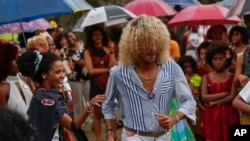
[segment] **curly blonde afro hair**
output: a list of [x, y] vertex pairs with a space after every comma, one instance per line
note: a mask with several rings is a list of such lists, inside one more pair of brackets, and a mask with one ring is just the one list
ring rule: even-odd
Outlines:
[[41, 35], [38, 35], [34, 36], [28, 39], [27, 46], [28, 51], [32, 51], [36, 50], [40, 51], [38, 47], [39, 46], [40, 46], [43, 48], [41, 49], [45, 51], [43, 52], [47, 52], [49, 48], [47, 41], [45, 37]]
[[121, 38], [119, 45], [119, 64], [126, 65], [131, 65], [136, 63], [140, 53], [139, 48], [143, 47], [154, 48], [156, 49], [157, 61], [159, 63], [164, 63], [168, 61], [170, 57], [169, 53], [170, 39], [170, 35], [168, 30], [165, 24], [159, 19], [155, 17], [143, 15], [140, 16], [130, 21], [124, 29]]

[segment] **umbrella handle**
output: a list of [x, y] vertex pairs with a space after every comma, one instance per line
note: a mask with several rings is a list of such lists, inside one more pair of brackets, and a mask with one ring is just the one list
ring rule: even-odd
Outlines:
[[21, 21], [21, 19], [19, 19], [20, 26], [22, 31], [23, 39], [24, 41], [25, 47], [27, 50], [27, 44], [24, 32], [23, 27]]

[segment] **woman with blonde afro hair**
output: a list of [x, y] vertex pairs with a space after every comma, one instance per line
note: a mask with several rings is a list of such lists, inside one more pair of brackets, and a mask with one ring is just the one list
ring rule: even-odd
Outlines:
[[35, 36], [34, 36], [28, 39], [27, 45], [27, 49], [28, 51], [32, 51], [36, 50], [42, 53], [44, 53], [48, 51], [49, 50], [49, 46], [45, 37], [41, 35], [37, 35]]
[[[158, 63], [164, 63], [168, 61], [170, 57], [169, 51], [170, 41], [170, 34], [165, 25], [158, 19], [153, 17], [149, 17], [145, 18], [147, 16], [142, 16], [142, 17], [136, 20], [131, 21], [124, 30], [120, 41], [119, 48], [119, 63], [125, 65], [130, 65], [136, 63], [136, 59], [137, 60], [140, 53], [139, 51], [140, 47], [143, 47], [152, 48], [156, 50], [156, 54]], [[146, 28], [149, 27], [151, 28]]]

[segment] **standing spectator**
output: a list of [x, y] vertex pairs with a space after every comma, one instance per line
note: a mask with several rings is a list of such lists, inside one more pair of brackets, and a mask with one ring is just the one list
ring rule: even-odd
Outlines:
[[84, 101], [86, 101], [90, 98], [88, 98], [89, 90], [89, 79], [88, 74], [85, 67], [84, 53], [84, 49], [83, 44], [80, 44], [77, 40], [76, 36], [73, 32], [69, 31], [64, 34], [67, 41], [67, 46], [61, 49], [61, 52], [64, 65], [67, 77], [68, 77], [69, 83], [72, 90], [72, 94], [74, 109], [74, 116], [79, 115], [83, 109], [84, 107]]
[[[174, 61], [170, 59], [169, 51], [170, 39], [170, 35], [166, 27], [159, 19], [150, 16], [142, 15], [131, 21], [128, 24], [124, 29], [119, 46], [119, 65], [111, 69], [111, 74], [108, 81], [106, 92], [107, 99], [103, 105], [102, 109], [106, 122], [106, 136], [108, 141], [114, 141], [113, 130], [113, 120], [115, 117], [116, 99], [117, 99], [121, 112], [121, 118], [123, 122], [122, 140], [132, 141], [137, 140], [169, 141], [166, 130], [171, 129], [177, 122], [186, 117], [189, 117], [195, 124], [195, 102], [193, 98], [189, 87], [182, 71], [178, 65]], [[169, 115], [172, 97], [175, 97], [179, 106], [178, 111], [172, 115]]]
[[62, 33], [57, 33], [55, 36], [54, 40], [56, 47], [60, 50], [65, 47], [69, 45], [68, 44], [67, 41], [65, 37], [65, 33], [64, 32]]
[[208, 30], [206, 34], [206, 40], [215, 41], [215, 42], [219, 42], [227, 44], [229, 43], [228, 41], [228, 37], [227, 28], [223, 25], [214, 25], [216, 26], [211, 26]]
[[114, 47], [115, 59], [118, 60], [119, 47], [119, 43], [121, 36], [123, 28], [123, 26], [121, 25], [117, 25], [110, 27], [108, 32], [110, 39], [114, 44]]
[[242, 55], [244, 51], [249, 43], [249, 35], [246, 28], [245, 27], [236, 25], [237, 26], [232, 27], [230, 31], [229, 32], [229, 40], [232, 46], [232, 48], [237, 56]]
[[169, 47], [170, 51], [170, 54], [173, 60], [177, 62], [178, 62], [179, 59], [181, 55], [180, 54], [180, 50], [179, 45], [175, 40], [171, 39], [170, 42], [170, 49]]
[[17, 59], [19, 55], [19, 51], [17, 46], [12, 43], [6, 41], [0, 41], [0, 64], [1, 68], [0, 79], [0, 106], [19, 113], [20, 114], [27, 120], [28, 118], [27, 112], [31, 99], [33, 95], [28, 84], [27, 84], [22, 80], [21, 75], [18, 74], [19, 71], [16, 63], [16, 59]]
[[230, 71], [235, 72], [236, 66], [236, 61], [237, 57], [243, 54], [244, 52], [244, 51], [249, 43], [249, 35], [246, 28], [245, 27], [236, 25], [237, 26], [232, 27], [229, 33], [229, 40], [231, 44], [231, 48], [232, 48], [234, 52], [233, 51], [234, 55], [234, 59], [232, 65], [230, 67]]
[[204, 108], [203, 103], [201, 100], [200, 92], [200, 88], [202, 80], [202, 78], [201, 76], [197, 74], [197, 63], [195, 59], [194, 61], [194, 58], [190, 56], [183, 56], [179, 59], [178, 63], [182, 69], [186, 77], [188, 83], [192, 92], [193, 96], [196, 101], [197, 105], [196, 106], [196, 125], [192, 125], [192, 123], [188, 120], [189, 121], [189, 125], [195, 135], [195, 137], [196, 141], [203, 141], [201, 133], [203, 124], [203, 114]]
[[68, 44], [66, 39], [64, 35], [66, 33], [62, 32], [64, 33], [57, 33], [54, 38], [54, 42], [56, 47], [56, 50], [59, 50], [55, 52], [60, 52], [58, 54], [62, 57], [63, 52], [61, 51], [63, 51], [62, 48], [67, 47]]
[[[107, 35], [103, 28], [102, 28], [98, 26], [94, 26], [89, 29], [87, 35], [86, 33], [85, 48], [86, 50], [84, 54], [84, 58], [86, 61], [86, 65], [88, 72], [90, 76], [90, 99], [94, 97], [99, 94], [103, 94], [104, 96], [109, 75], [109, 69], [115, 65], [115, 56], [113, 48], [109, 48], [108, 45], [109, 40]], [[101, 128], [102, 112], [100, 107], [96, 107], [95, 109], [94, 107], [94, 116], [93, 120], [94, 130], [96, 138], [96, 141], [101, 141]]]
[[197, 49], [198, 57], [198, 68], [197, 72], [200, 76], [204, 77], [203, 76], [206, 74], [212, 71], [212, 70], [211, 66], [207, 63], [206, 58], [206, 54], [208, 46], [212, 43], [209, 41], [204, 41], [204, 43], [203, 41]]
[[227, 58], [227, 51], [233, 52], [228, 46], [222, 43], [212, 43], [209, 47], [206, 54], [206, 60], [213, 69], [213, 71], [205, 75], [202, 82], [201, 93], [202, 99], [205, 104], [205, 108], [203, 120], [203, 135], [206, 140], [222, 140], [226, 141], [229, 140], [229, 132], [228, 132], [230, 125], [237, 124], [239, 123], [239, 118], [238, 111], [232, 107], [232, 101], [236, 95], [235, 90], [233, 83], [234, 78], [234, 74], [228, 72], [227, 68], [231, 65], [233, 57]]
[[49, 50], [49, 46], [47, 41], [45, 37], [38, 35], [36, 35], [28, 39], [27, 45], [27, 49], [28, 51], [32, 51], [36, 50], [42, 53], [44, 53], [48, 51]]
[[192, 26], [190, 30], [185, 32], [183, 36], [182, 37], [182, 49], [181, 54], [183, 55], [187, 55], [192, 56], [196, 61], [198, 57], [197, 54], [197, 49], [200, 44], [204, 41], [204, 37], [203, 34], [199, 32], [198, 27], [199, 26]]

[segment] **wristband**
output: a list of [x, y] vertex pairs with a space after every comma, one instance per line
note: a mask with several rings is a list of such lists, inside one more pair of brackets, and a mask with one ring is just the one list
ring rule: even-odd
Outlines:
[[90, 106], [89, 102], [86, 102], [87, 108], [87, 112], [89, 113], [93, 111], [93, 107]]

